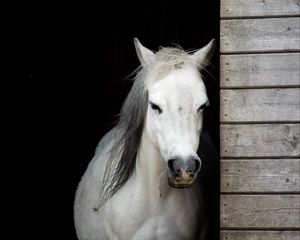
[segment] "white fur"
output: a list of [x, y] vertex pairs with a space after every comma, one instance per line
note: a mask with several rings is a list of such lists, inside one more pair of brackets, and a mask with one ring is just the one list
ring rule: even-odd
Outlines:
[[[196, 65], [191, 63], [197, 60], [191, 58], [191, 62], [169, 69], [168, 74], [164, 74], [152, 81], [153, 75], [150, 68], [155, 55], [136, 41], [138, 55], [143, 66], [149, 69], [146, 81], [146, 90], [148, 91], [149, 101], [160, 106], [162, 113], [160, 114], [149, 105], [147, 111], [139, 149], [138, 149], [135, 169], [132, 175], [122, 188], [103, 206], [97, 211], [93, 210], [99, 201], [101, 186], [106, 165], [114, 142], [113, 135], [114, 130], [106, 135], [99, 144], [96, 153], [82, 179], [77, 190], [74, 208], [75, 212], [75, 224], [79, 240], [168, 240], [197, 239], [202, 230], [201, 221], [201, 192], [197, 182], [189, 188], [177, 189], [169, 187], [167, 179], [166, 160], [175, 155], [185, 156], [193, 154], [195, 155], [199, 144], [199, 137], [202, 127], [202, 111], [196, 111], [200, 106], [208, 101], [206, 90]], [[199, 58], [206, 58], [202, 54]]]

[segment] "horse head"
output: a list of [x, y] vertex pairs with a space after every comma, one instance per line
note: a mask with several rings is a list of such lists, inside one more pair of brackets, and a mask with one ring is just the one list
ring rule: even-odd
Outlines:
[[214, 44], [214, 39], [200, 50], [188, 53], [179, 48], [162, 48], [156, 53], [146, 48], [135, 38], [135, 45], [138, 57], [145, 71], [145, 88], [148, 98], [148, 106], [145, 118], [144, 126], [144, 130], [148, 135], [151, 142], [162, 156], [167, 174], [169, 185], [176, 188], [182, 188], [189, 187], [195, 180], [201, 168], [201, 160], [197, 153], [198, 146], [203, 123], [203, 111], [209, 104], [207, 93], [202, 77], [199, 70], [203, 69], [207, 66], [212, 55]]

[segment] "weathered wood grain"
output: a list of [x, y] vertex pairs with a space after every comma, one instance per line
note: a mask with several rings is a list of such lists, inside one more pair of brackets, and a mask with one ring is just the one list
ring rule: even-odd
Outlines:
[[226, 230], [222, 230], [220, 236], [220, 240], [300, 240], [300, 231], [238, 231]]
[[282, 51], [299, 50], [300, 46], [299, 32], [300, 24], [299, 18], [272, 18], [268, 19], [254, 19], [232, 20], [222, 20], [220, 26], [220, 47], [221, 53], [248, 52], [255, 52], [259, 51], [263, 52], [274, 51]]
[[221, 221], [220, 223], [222, 228], [261, 228], [259, 229], [268, 228], [300, 228], [300, 206], [299, 195], [221, 195], [220, 203], [221, 215]]
[[[300, 159], [274, 159], [232, 160], [222, 160], [220, 166], [221, 181], [220, 186], [221, 192], [295, 192], [300, 192]], [[300, 194], [299, 196], [299, 202], [300, 200]]]
[[227, 87], [234, 87], [279, 86], [300, 86], [300, 53], [282, 53], [280, 54], [257, 54], [235, 55], [221, 55], [220, 60], [220, 84], [222, 88]]
[[220, 151], [221, 157], [269, 157], [274, 156], [278, 157], [289, 156], [300, 156], [300, 124], [239, 124], [227, 125], [225, 124], [220, 126]]
[[221, 17], [244, 17], [279, 16], [298, 15], [300, 12], [299, 10], [300, 0], [271, 0], [273, 1], [265, 0], [221, 0], [221, 7], [220, 11]]
[[282, 89], [278, 88], [276, 89], [267, 89], [225, 90], [221, 90], [220, 97], [220, 120], [226, 122], [245, 121], [249, 122], [254, 121], [300, 121], [300, 88], [287, 89], [287, 88]]

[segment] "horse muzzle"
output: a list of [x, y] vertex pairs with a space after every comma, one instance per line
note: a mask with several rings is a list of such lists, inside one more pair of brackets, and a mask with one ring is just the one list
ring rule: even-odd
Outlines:
[[168, 181], [170, 186], [176, 188], [186, 188], [192, 185], [194, 182], [201, 168], [201, 161], [199, 157], [198, 156], [194, 157], [195, 156], [184, 159], [179, 157], [175, 158], [173, 158], [167, 161], [168, 169]]

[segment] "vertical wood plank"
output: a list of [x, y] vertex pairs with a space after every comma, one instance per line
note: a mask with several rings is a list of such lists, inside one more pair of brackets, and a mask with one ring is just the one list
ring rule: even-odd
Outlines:
[[[251, 193], [272, 192], [284, 192], [286, 193], [291, 192], [296, 193], [296, 192], [300, 193], [300, 159], [252, 159], [248, 160], [242, 159], [227, 159], [221, 161], [220, 168], [221, 179], [220, 188], [222, 193], [232, 192], [236, 193], [243, 192]], [[299, 196], [299, 202], [300, 200], [300, 194]]]
[[223, 20], [221, 21], [220, 30], [220, 47], [221, 53], [248, 52], [254, 52], [285, 51], [297, 51], [300, 49], [299, 30], [300, 23], [299, 18], [272, 18], [270, 19], [257, 19]]
[[300, 156], [300, 124], [236, 124], [232, 125], [221, 125], [220, 132], [220, 151], [221, 157], [268, 157], [275, 156], [277, 157]]
[[220, 82], [221, 88], [232, 87], [262, 87], [299, 86], [300, 84], [300, 53], [282, 53], [280, 54], [257, 54], [235, 55], [221, 55], [220, 60]]
[[222, 230], [220, 236], [220, 240], [300, 240], [300, 231], [251, 231], [247, 230], [239, 231], [226, 230]]
[[299, 195], [222, 195], [220, 203], [221, 213], [221, 228], [242, 228], [267, 229], [272, 228], [276, 229], [289, 228], [300, 228], [300, 206]]
[[221, 122], [240, 122], [244, 121], [249, 122], [253, 121], [258, 122], [269, 121], [300, 121], [300, 88], [285, 89], [276, 88], [272, 89], [267, 89], [225, 90], [221, 90], [220, 99], [220, 116]]
[[264, 17], [281, 16], [298, 15], [300, 14], [299, 9], [299, 0], [270, 0], [272, 1], [266, 0], [221, 0], [221, 4], [220, 13], [222, 18], [235, 17]]

